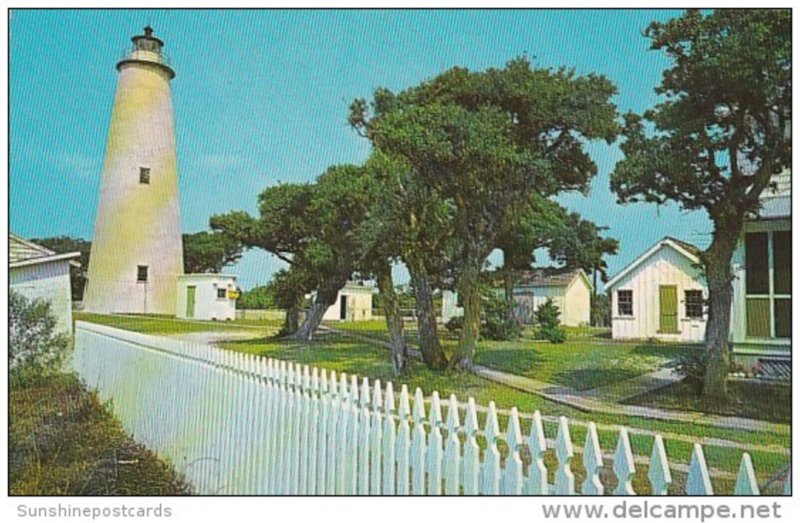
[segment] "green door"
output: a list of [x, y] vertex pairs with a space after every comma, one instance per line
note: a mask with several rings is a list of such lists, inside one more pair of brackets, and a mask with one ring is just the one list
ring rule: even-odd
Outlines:
[[677, 286], [659, 286], [660, 318], [660, 333], [678, 333], [678, 321], [677, 314], [678, 310], [677, 295]]
[[195, 300], [196, 290], [196, 286], [187, 286], [187, 305], [186, 314], [187, 318], [194, 318], [195, 314], [195, 306], [196, 298]]

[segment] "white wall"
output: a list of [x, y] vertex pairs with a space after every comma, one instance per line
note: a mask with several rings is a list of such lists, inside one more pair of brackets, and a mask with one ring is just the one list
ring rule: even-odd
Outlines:
[[464, 313], [463, 307], [459, 307], [457, 304], [458, 300], [458, 296], [456, 292], [449, 290], [442, 290], [442, 322], [446, 323], [454, 317], [463, 317]]
[[64, 260], [18, 267], [9, 269], [10, 288], [31, 299], [43, 299], [50, 302], [52, 312], [57, 319], [57, 329], [61, 332], [72, 333], [72, 315], [71, 288], [69, 262]]
[[340, 321], [340, 301], [344, 295], [347, 301], [346, 310], [346, 321], [362, 321], [372, 319], [372, 289], [368, 287], [352, 288], [354, 287], [346, 287], [339, 291], [335, 303], [327, 309], [323, 317], [323, 321]]
[[187, 288], [195, 285], [195, 313], [192, 319], [205, 320], [233, 320], [236, 316], [235, 299], [227, 298], [221, 299], [217, 297], [217, 288], [221, 287], [232, 290], [236, 289], [236, 280], [232, 277], [224, 277], [216, 275], [202, 276], [196, 277], [179, 277], [178, 282], [178, 288], [176, 304], [176, 316], [187, 320]]
[[[706, 316], [701, 320], [690, 319], [685, 316], [685, 301], [684, 290], [703, 290], [704, 300], [709, 296], [701, 270], [692, 265], [692, 262], [669, 246], [663, 246], [612, 287], [612, 338], [617, 339], [640, 339], [655, 338], [667, 341], [702, 341], [705, 334]], [[678, 324], [679, 334], [659, 334], [660, 320], [659, 285], [673, 285], [677, 286], [678, 308]], [[633, 316], [619, 316], [618, 311], [618, 290], [633, 290]]]
[[591, 290], [589, 286], [582, 276], [577, 276], [566, 290], [565, 299], [565, 306], [562, 310], [562, 324], [572, 326], [589, 325], [591, 320]]

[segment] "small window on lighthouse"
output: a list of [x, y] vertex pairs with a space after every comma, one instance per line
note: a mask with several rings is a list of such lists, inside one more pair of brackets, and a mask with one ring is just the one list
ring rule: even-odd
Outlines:
[[150, 168], [146, 167], [140, 167], [139, 172], [139, 180], [140, 184], [149, 184], [150, 182]]
[[148, 266], [146, 265], [138, 265], [137, 268], [137, 282], [147, 282], [148, 280]]

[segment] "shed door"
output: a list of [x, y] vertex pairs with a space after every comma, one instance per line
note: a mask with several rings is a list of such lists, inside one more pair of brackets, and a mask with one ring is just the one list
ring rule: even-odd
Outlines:
[[187, 286], [187, 305], [186, 314], [187, 318], [194, 318], [195, 314], [196, 292], [196, 286]]
[[677, 297], [677, 286], [659, 286], [659, 292], [660, 314], [660, 333], [678, 333], [678, 321], [677, 314], [678, 310]]
[[346, 320], [347, 318], [347, 297], [346, 295], [342, 295], [341, 297], [340, 295], [340, 320]]

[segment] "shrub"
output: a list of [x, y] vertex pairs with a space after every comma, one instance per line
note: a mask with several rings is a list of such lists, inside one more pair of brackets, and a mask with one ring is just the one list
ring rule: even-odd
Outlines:
[[520, 337], [522, 333], [522, 327], [515, 317], [514, 312], [515, 303], [498, 296], [494, 295], [487, 298], [484, 305], [484, 320], [481, 329], [482, 337], [493, 340], [504, 341], [516, 339]]
[[243, 291], [235, 304], [237, 309], [252, 309], [263, 310], [276, 308], [274, 292], [274, 288], [266, 286], [258, 286], [248, 291]]
[[49, 302], [39, 299], [31, 300], [11, 289], [9, 296], [9, 378], [12, 385], [21, 385], [32, 377], [41, 377], [58, 372], [70, 347], [70, 339], [68, 335], [56, 331], [57, 320], [51, 311]]
[[451, 332], [460, 331], [463, 327], [463, 316], [455, 316], [450, 318], [445, 324], [446, 329]]
[[675, 368], [675, 373], [683, 378], [684, 382], [691, 386], [697, 395], [701, 395], [703, 391], [704, 383], [708, 362], [706, 351], [694, 351], [680, 356], [677, 360]]
[[559, 344], [566, 342], [566, 332], [560, 325], [560, 311], [549, 297], [538, 309], [535, 314], [535, 319], [539, 327], [537, 334], [540, 338], [545, 339], [553, 343]]

